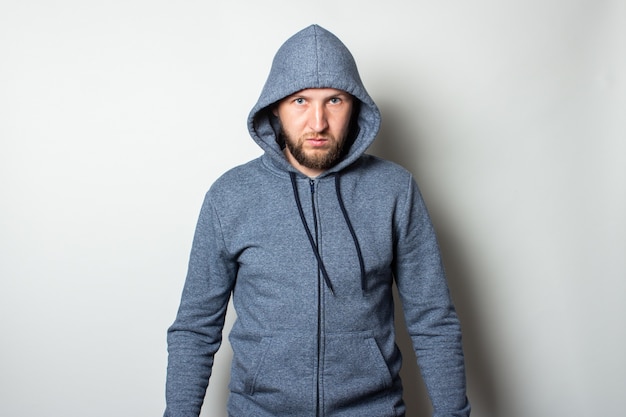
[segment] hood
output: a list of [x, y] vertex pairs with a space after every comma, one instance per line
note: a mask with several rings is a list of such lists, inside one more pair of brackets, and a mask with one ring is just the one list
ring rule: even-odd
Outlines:
[[253, 139], [278, 166], [286, 170], [293, 170], [285, 157], [277, 140], [280, 131], [278, 119], [271, 111], [272, 105], [286, 97], [306, 88], [332, 88], [342, 90], [349, 93], [360, 101], [356, 127], [351, 144], [344, 158], [327, 173], [336, 172], [351, 164], [362, 155], [375, 139], [380, 126], [380, 112], [362, 84], [353, 56], [344, 44], [332, 33], [317, 25], [311, 25], [292, 36], [283, 44], [275, 55], [269, 75], [256, 104], [251, 111], [248, 118], [248, 129]]

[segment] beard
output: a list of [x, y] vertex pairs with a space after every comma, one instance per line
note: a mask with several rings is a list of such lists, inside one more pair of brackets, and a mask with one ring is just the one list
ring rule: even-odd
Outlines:
[[322, 170], [326, 170], [333, 167], [343, 156], [344, 145], [345, 141], [343, 138], [339, 140], [333, 136], [328, 134], [323, 135], [317, 134], [313, 136], [327, 138], [327, 146], [321, 149], [313, 149], [305, 150], [304, 145], [307, 139], [311, 137], [306, 135], [299, 138], [293, 138], [281, 128], [281, 136], [287, 148], [296, 161], [303, 166], [311, 169]]

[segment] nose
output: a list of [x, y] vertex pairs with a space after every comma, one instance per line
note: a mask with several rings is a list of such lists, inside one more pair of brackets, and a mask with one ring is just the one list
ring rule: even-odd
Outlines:
[[323, 103], [317, 103], [310, 109], [312, 110], [310, 120], [310, 127], [316, 132], [322, 132], [328, 128], [328, 121], [325, 107], [324, 107]]

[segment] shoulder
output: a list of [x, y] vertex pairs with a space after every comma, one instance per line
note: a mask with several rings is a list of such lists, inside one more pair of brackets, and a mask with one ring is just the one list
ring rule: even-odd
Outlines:
[[364, 154], [359, 161], [354, 167], [354, 172], [361, 180], [378, 183], [380, 187], [389, 187], [395, 185], [406, 188], [413, 180], [413, 176], [411, 172], [399, 164], [373, 155]]
[[407, 169], [396, 163], [372, 155], [364, 154], [354, 163], [339, 173], [338, 178], [341, 191], [343, 195], [354, 195], [361, 199], [376, 202], [377, 206], [403, 207], [412, 194], [416, 186], [413, 176]]
[[246, 212], [257, 209], [277, 198], [281, 198], [285, 194], [281, 190], [291, 191], [289, 176], [285, 174], [281, 176], [267, 167], [266, 163], [260, 157], [230, 169], [220, 176], [211, 186], [206, 195], [206, 200], [219, 212]]
[[397, 163], [391, 161], [374, 155], [368, 154], [364, 154], [360, 159], [360, 164], [362, 169], [373, 170], [377, 172], [390, 175], [394, 175], [411, 176], [411, 173], [405, 168], [401, 165]]
[[232, 168], [225, 172], [213, 183], [209, 189], [208, 194], [214, 196], [224, 196], [228, 194], [238, 194], [249, 189], [254, 186], [254, 182], [259, 178], [261, 169], [259, 158], [257, 158], [246, 163]]

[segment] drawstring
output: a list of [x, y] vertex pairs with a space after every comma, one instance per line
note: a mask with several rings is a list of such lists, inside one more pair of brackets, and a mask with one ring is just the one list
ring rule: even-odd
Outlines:
[[[300, 217], [315, 256], [318, 262], [319, 267], [325, 282], [330, 291], [334, 294], [334, 289], [331, 282], [320, 254], [317, 245], [305, 218], [297, 187], [295, 172], [290, 172], [290, 177], [295, 200], [297, 205]], [[341, 196], [340, 187], [339, 175], [335, 174], [335, 184], [337, 199], [344, 219], [352, 237], [357, 254], [361, 273], [361, 287], [364, 294], [367, 290], [367, 285], [364, 261], [359, 243], [355, 232], [346, 210], [343, 200]]]
[[344, 218], [349, 230], [352, 237], [357, 254], [360, 268], [361, 276], [361, 287], [364, 294], [367, 290], [367, 284], [365, 268], [364, 261], [359, 243], [355, 232], [346, 210], [344, 204], [340, 191], [340, 178], [338, 174], [335, 174], [335, 186], [337, 197], [338, 202]]
[[330, 291], [334, 294], [334, 290], [331, 282], [323, 262], [316, 243], [309, 228], [303, 211], [302, 206], [297, 188], [295, 173], [290, 172], [290, 176], [294, 195], [302, 223], [304, 227], [308, 237], [310, 244], [317, 259], [319, 268], [323, 276], [325, 282]]

